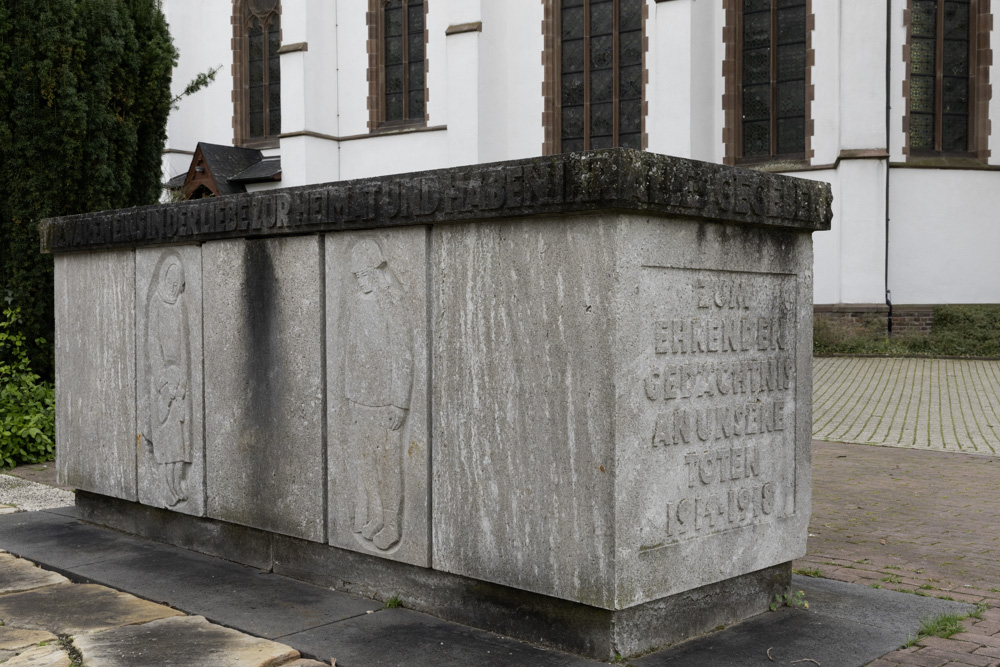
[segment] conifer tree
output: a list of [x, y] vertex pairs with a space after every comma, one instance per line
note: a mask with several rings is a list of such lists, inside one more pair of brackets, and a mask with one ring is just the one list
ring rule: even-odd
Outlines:
[[33, 368], [45, 378], [53, 377], [53, 260], [39, 253], [37, 222], [46, 217], [156, 203], [161, 191], [161, 158], [171, 101], [170, 78], [177, 56], [158, 0], [0, 0], [0, 183], [0, 306], [20, 307], [23, 320], [21, 328], [30, 341], [45, 337], [47, 344], [30, 349]]

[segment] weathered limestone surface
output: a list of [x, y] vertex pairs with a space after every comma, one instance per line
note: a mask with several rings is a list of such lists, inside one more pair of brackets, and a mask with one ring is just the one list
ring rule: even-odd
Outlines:
[[[0, 555], [0, 594], [23, 591], [59, 584], [70, 583], [67, 578], [57, 573], [41, 569], [29, 561], [5, 553]], [[0, 649], [5, 648], [3, 641], [4, 635], [0, 632]]]
[[329, 443], [329, 537], [332, 545], [429, 567], [429, 451], [427, 373], [427, 228], [418, 227], [366, 232], [351, 232], [326, 236], [327, 368]]
[[221, 242], [203, 246], [205, 329], [205, 366], [207, 513], [210, 517], [310, 540], [325, 541], [325, 457], [323, 437], [323, 309], [321, 271], [323, 256], [321, 236]]
[[60, 482], [66, 485], [127, 500], [137, 500], [136, 462], [135, 349], [135, 260], [133, 250], [119, 250], [74, 257], [57, 257], [55, 262], [56, 394], [57, 465]]
[[806, 295], [811, 294], [811, 256], [808, 238], [786, 232], [676, 220], [667, 222], [628, 214], [434, 229], [434, 566], [443, 570], [610, 609], [623, 608], [790, 561], [804, 553], [809, 506], [808, 403], [796, 405], [796, 396], [808, 396], [811, 326]]
[[139, 503], [199, 516], [204, 514], [204, 466], [202, 316], [202, 282], [201, 248], [197, 246], [179, 246], [165, 249], [140, 249], [136, 251], [136, 302], [137, 395]]
[[611, 605], [614, 579], [614, 387], [610, 374], [614, 350], [617, 223], [614, 216], [590, 216], [586, 222], [554, 219], [435, 228], [433, 234], [434, 471], [433, 486], [434, 568], [600, 606]]

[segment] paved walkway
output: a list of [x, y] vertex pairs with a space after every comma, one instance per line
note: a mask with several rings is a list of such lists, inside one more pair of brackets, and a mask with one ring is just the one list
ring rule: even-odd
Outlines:
[[836, 357], [815, 359], [814, 367], [813, 437], [820, 440], [993, 455], [1000, 451], [1000, 361]]

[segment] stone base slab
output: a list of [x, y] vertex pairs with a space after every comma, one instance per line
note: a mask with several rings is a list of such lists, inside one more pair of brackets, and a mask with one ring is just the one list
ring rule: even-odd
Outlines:
[[611, 611], [461, 576], [391, 561], [366, 554], [206, 518], [190, 516], [79, 490], [75, 497], [80, 520], [222, 558], [322, 586], [379, 599], [398, 596], [408, 608], [562, 650], [604, 660], [647, 652], [766, 611], [775, 594], [787, 592], [791, 579], [791, 563], [785, 563], [619, 611]]

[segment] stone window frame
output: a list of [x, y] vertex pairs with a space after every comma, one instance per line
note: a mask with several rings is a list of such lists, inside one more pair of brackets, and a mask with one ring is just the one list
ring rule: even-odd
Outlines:
[[[542, 93], [544, 102], [542, 120], [544, 135], [542, 150], [542, 155], [553, 155], [561, 152], [561, 132], [560, 103], [561, 95], [560, 76], [561, 72], [560, 37], [560, 25], [561, 5], [560, 0], [541, 0], [543, 7], [542, 31], [543, 39], [542, 61], [544, 76], [542, 87]], [[641, 149], [645, 151], [648, 147], [647, 123], [648, 109], [647, 91], [649, 78], [648, 62], [649, 38], [647, 32], [647, 25], [651, 0], [643, 0], [642, 15], [642, 91], [641, 114]]]
[[[813, 44], [813, 35], [815, 28], [814, 0], [806, 0], [805, 121], [804, 153], [796, 155], [781, 155], [765, 157], [743, 158], [742, 153], [743, 140], [742, 129], [742, 51], [743, 33], [742, 14], [743, 0], [723, 0], [724, 15], [723, 40], [725, 52], [722, 68], [724, 83], [724, 93], [722, 97], [722, 107], [724, 114], [724, 126], [722, 136], [724, 148], [723, 163], [727, 165], [782, 163], [789, 163], [801, 166], [809, 166], [816, 155], [811, 143], [814, 135], [814, 121], [812, 109], [815, 93], [813, 81], [813, 70], [815, 66], [815, 52]], [[772, 12], [777, 4], [772, 0]]]
[[[234, 111], [232, 126], [234, 131], [233, 145], [260, 149], [277, 148], [279, 144], [279, 135], [269, 135], [265, 132], [264, 139], [251, 139], [249, 135], [249, 76], [247, 60], [248, 54], [248, 43], [247, 24], [250, 16], [257, 16], [266, 27], [265, 19], [276, 16], [280, 22], [282, 11], [281, 0], [274, 0], [274, 7], [263, 11], [256, 10], [260, 5], [260, 0], [234, 0], [232, 17], [233, 35], [232, 41], [233, 63], [232, 71], [233, 77], [233, 86], [232, 99]], [[279, 26], [279, 43], [281, 40], [282, 30]]]
[[[991, 0], [970, 0], [970, 53], [969, 70], [970, 74], [969, 111], [969, 149], [963, 152], [947, 152], [935, 149], [911, 149], [909, 125], [911, 111], [910, 100], [910, 65], [913, 0], [906, 0], [904, 15], [905, 42], [902, 48], [904, 71], [902, 91], [905, 103], [902, 125], [904, 136], [903, 155], [907, 162], [957, 158], [971, 158], [985, 164], [991, 153], [989, 146], [991, 123], [989, 116], [989, 107], [992, 94], [989, 72], [993, 60], [990, 36], [993, 26]], [[940, 140], [940, 134], [936, 132], [936, 142]], [[941, 46], [937, 50], [939, 60]]]
[[368, 37], [366, 44], [368, 59], [367, 78], [369, 86], [367, 105], [369, 112], [368, 131], [372, 133], [420, 128], [426, 127], [429, 121], [428, 104], [430, 100], [428, 81], [427, 76], [430, 72], [428, 47], [429, 43], [428, 8], [429, 0], [424, 0], [424, 98], [425, 112], [423, 118], [412, 119], [390, 122], [385, 122], [384, 75], [384, 19], [383, 9], [389, 0], [368, 0], [368, 10], [366, 14], [366, 22], [368, 30]]

